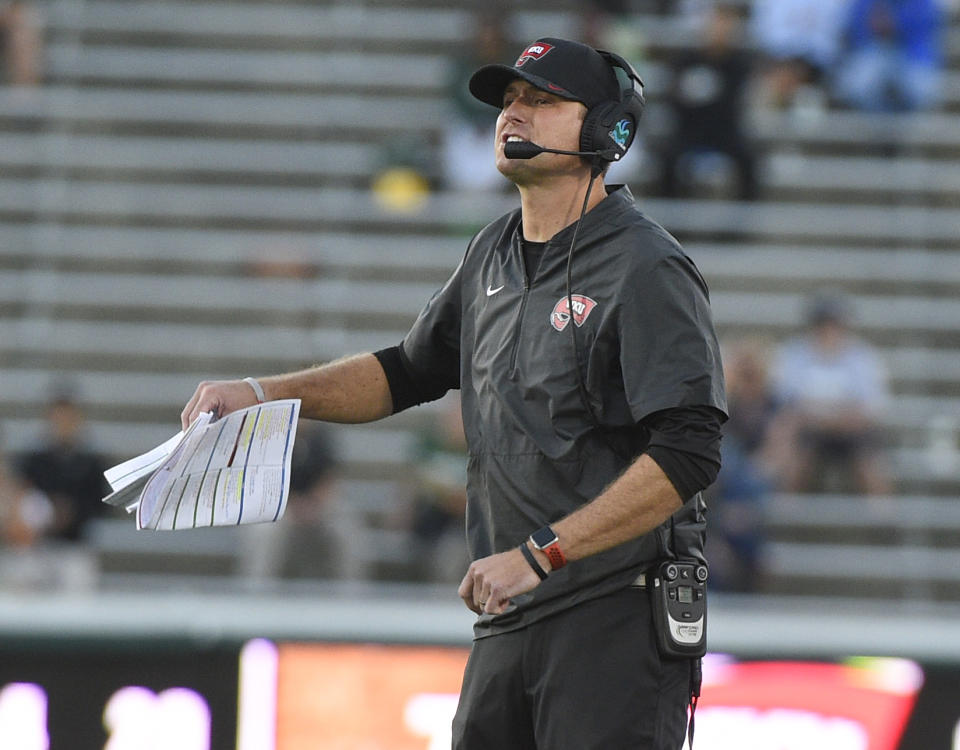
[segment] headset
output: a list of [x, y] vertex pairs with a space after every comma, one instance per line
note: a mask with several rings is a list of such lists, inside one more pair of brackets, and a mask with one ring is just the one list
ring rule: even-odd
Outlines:
[[601, 50], [596, 50], [617, 74], [615, 69], [621, 69], [627, 80], [627, 85], [622, 87], [619, 100], [610, 100], [594, 106], [587, 112], [581, 129], [580, 142], [580, 150], [584, 152], [594, 152], [602, 161], [611, 162], [621, 159], [635, 138], [638, 124], [644, 111], [643, 81], [632, 65], [622, 57], [614, 53]]

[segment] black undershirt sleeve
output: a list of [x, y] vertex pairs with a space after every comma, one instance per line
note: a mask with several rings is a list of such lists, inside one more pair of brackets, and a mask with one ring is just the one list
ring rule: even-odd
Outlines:
[[721, 459], [721, 429], [726, 417], [719, 409], [708, 406], [670, 408], [649, 415], [640, 422], [649, 432], [650, 438], [646, 452], [660, 467], [674, 486], [681, 498], [685, 501], [714, 482], [720, 469]]
[[391, 393], [394, 414], [416, 405], [441, 398], [449, 389], [449, 384], [417, 374], [399, 345], [374, 352], [384, 371]]

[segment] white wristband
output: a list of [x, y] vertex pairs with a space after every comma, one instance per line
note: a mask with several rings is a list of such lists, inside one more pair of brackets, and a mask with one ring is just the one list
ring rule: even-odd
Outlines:
[[263, 404], [266, 400], [263, 389], [259, 382], [254, 377], [246, 377], [242, 380], [250, 385], [254, 392], [257, 399], [257, 404]]

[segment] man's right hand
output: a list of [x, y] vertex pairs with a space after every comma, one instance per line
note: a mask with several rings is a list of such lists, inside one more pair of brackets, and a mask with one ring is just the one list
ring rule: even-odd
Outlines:
[[189, 426], [196, 417], [205, 412], [214, 412], [216, 417], [222, 417], [236, 410], [255, 405], [257, 401], [257, 397], [250, 384], [242, 380], [225, 380], [223, 381], [205, 381], [200, 383], [190, 400], [181, 413], [181, 423], [184, 430]]

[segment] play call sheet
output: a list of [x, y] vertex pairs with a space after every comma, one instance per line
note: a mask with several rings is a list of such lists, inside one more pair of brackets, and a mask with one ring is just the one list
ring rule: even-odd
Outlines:
[[137, 512], [137, 527], [141, 529], [171, 530], [277, 521], [283, 515], [289, 490], [291, 458], [301, 401], [295, 399], [269, 402], [232, 413], [216, 421], [211, 414], [200, 415], [186, 432], [181, 442], [149, 480], [143, 490]]

